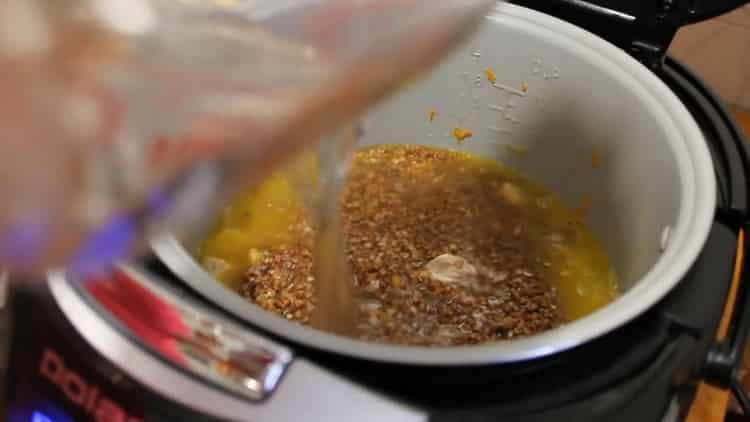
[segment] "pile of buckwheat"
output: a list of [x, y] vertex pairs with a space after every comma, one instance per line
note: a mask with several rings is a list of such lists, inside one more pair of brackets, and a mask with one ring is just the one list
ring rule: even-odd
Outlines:
[[[357, 152], [341, 202], [343, 231], [348, 242], [348, 257], [359, 296], [359, 316], [356, 333], [363, 340], [412, 345], [453, 345], [472, 344], [529, 335], [555, 327], [560, 321], [555, 290], [545, 278], [543, 262], [528, 233], [529, 220], [519, 203], [524, 199], [516, 184], [459, 153], [417, 146], [367, 148]], [[314, 232], [306, 223], [301, 223], [298, 243], [258, 253], [241, 289], [243, 296], [265, 309], [306, 324], [315, 305], [312, 249]]]

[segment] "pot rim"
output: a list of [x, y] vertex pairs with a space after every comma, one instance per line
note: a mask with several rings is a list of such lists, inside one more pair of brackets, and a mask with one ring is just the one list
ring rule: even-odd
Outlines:
[[679, 215], [673, 227], [669, 246], [650, 270], [622, 295], [606, 306], [580, 319], [529, 337], [472, 346], [432, 347], [376, 344], [319, 331], [285, 320], [250, 303], [220, 283], [201, 267], [198, 263], [170, 232], [161, 229], [151, 240], [151, 246], [163, 263], [193, 289], [226, 311], [251, 324], [300, 344], [334, 353], [368, 360], [402, 364], [451, 366], [514, 363], [547, 356], [567, 350], [595, 339], [627, 323], [655, 305], [680, 282], [699, 255], [708, 237], [713, 220], [716, 200], [716, 190], [712, 161], [703, 135], [690, 113], [672, 91], [648, 69], [614, 45], [578, 27], [553, 17], [516, 5], [501, 3], [486, 18], [491, 22], [500, 23], [529, 31], [554, 31], [562, 42], [575, 43], [580, 54], [610, 69], [638, 92], [644, 106], [668, 127], [666, 139], [675, 154], [682, 191]]

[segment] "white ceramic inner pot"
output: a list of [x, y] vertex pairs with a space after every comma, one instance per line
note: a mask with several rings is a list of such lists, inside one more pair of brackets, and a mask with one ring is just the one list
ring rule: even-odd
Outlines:
[[[364, 144], [400, 143], [429, 145], [464, 150], [501, 161], [559, 194], [572, 205], [586, 196], [592, 200], [588, 223], [605, 249], [621, 282], [622, 296], [590, 316], [531, 337], [474, 346], [435, 348], [373, 344], [320, 332], [288, 321], [253, 306], [215, 280], [191, 258], [180, 240], [165, 234], [154, 240], [154, 248], [162, 260], [196, 290], [248, 323], [311, 346], [365, 359], [431, 365], [495, 364], [519, 361], [549, 355], [587, 342], [620, 326], [653, 306], [679, 283], [703, 247], [712, 222], [715, 205], [715, 182], [709, 153], [702, 134], [686, 108], [655, 75], [624, 52], [592, 34], [554, 18], [517, 6], [502, 3], [486, 20], [484, 27], [429, 75], [373, 110], [366, 118]], [[475, 135], [458, 146], [451, 133], [456, 125], [472, 129]], [[494, 86], [489, 83], [483, 69], [490, 67], [498, 75]], [[508, 150], [507, 145], [522, 146], [529, 151], [522, 157]], [[601, 165], [595, 170], [591, 164], [593, 150], [601, 156]], [[426, 115], [434, 107], [440, 116], [430, 123]]]

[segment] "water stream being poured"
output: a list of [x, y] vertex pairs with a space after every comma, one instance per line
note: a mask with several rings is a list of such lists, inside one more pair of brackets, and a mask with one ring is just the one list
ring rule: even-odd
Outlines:
[[311, 325], [316, 328], [343, 335], [352, 335], [355, 327], [356, 312], [354, 285], [346, 260], [346, 245], [340, 223], [339, 201], [358, 139], [356, 127], [347, 127], [331, 140], [322, 144], [320, 148], [319, 157], [321, 172], [321, 182], [320, 198], [315, 209], [317, 216], [317, 233], [313, 253], [313, 270], [316, 284], [317, 304], [311, 318]]

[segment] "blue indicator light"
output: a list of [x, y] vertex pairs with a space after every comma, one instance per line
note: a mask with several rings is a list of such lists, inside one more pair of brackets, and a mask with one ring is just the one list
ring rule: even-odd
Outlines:
[[53, 419], [38, 411], [34, 411], [32, 414], [31, 422], [54, 422]]
[[114, 218], [106, 225], [86, 239], [69, 266], [69, 270], [76, 278], [83, 279], [94, 276], [99, 276], [108, 272], [115, 261], [124, 257], [131, 245], [137, 230], [135, 219], [128, 215], [122, 215]]

